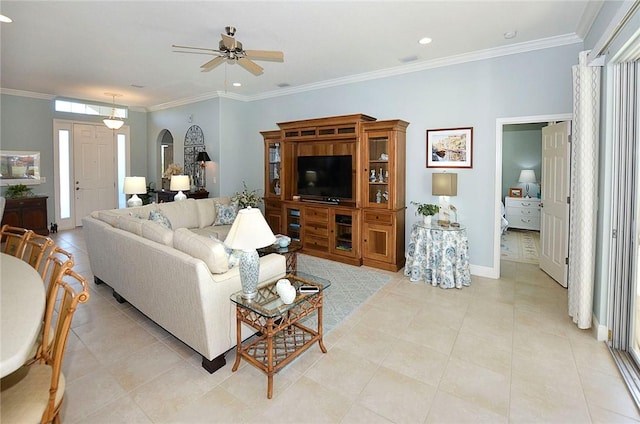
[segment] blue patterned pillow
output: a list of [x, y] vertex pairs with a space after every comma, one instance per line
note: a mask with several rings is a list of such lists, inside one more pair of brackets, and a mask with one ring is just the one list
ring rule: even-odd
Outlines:
[[237, 214], [237, 203], [234, 202], [228, 205], [224, 205], [216, 202], [215, 204], [217, 215], [214, 225], [231, 225], [234, 221]]
[[[243, 253], [241, 250], [235, 250], [223, 244], [228, 260], [228, 265], [229, 269], [233, 268], [239, 264], [240, 258]], [[208, 236], [213, 240], [222, 243], [219, 239], [217, 239], [214, 235]]]
[[149, 220], [153, 221], [159, 224], [168, 229], [172, 229], [172, 226], [170, 220], [158, 210], [154, 211], [151, 211], [149, 216]]

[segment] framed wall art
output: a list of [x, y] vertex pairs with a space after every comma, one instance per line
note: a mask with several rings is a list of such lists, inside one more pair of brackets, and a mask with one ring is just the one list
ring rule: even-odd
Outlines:
[[0, 150], [0, 186], [5, 186], [21, 184], [28, 185], [35, 185], [41, 183], [40, 170], [40, 152], [36, 151], [16, 151]]
[[463, 127], [461, 128], [435, 129], [426, 131], [427, 151], [426, 168], [472, 168], [472, 149], [473, 127]]
[[509, 191], [509, 197], [519, 198], [522, 197], [522, 188], [515, 188], [511, 187]]

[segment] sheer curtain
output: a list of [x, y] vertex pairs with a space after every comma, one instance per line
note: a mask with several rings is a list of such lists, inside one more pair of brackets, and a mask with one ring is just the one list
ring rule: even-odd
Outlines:
[[597, 185], [601, 71], [599, 67], [588, 66], [587, 51], [579, 53], [579, 63], [573, 67], [574, 104], [573, 109], [574, 116], [571, 147], [571, 191], [568, 288], [569, 314], [580, 329], [590, 328], [592, 323], [593, 295], [596, 245]]

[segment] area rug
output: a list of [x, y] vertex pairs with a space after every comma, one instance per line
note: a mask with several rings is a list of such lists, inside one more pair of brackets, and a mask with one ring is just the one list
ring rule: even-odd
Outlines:
[[539, 263], [539, 257], [540, 237], [539, 232], [533, 231], [509, 229], [501, 237], [501, 259], [518, 262], [533, 263]]
[[[325, 334], [335, 327], [381, 288], [391, 280], [392, 276], [364, 267], [358, 267], [307, 255], [299, 254], [297, 265], [299, 271], [326, 279], [331, 281], [331, 286], [325, 290], [325, 296], [323, 306], [323, 329]], [[312, 328], [317, 324], [315, 313], [304, 323]]]

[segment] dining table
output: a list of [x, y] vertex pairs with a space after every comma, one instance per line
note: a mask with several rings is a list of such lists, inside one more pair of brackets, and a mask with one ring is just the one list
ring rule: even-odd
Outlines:
[[0, 377], [4, 377], [18, 369], [28, 360], [39, 331], [42, 325], [45, 307], [45, 286], [39, 273], [25, 261], [4, 253], [0, 253]]

